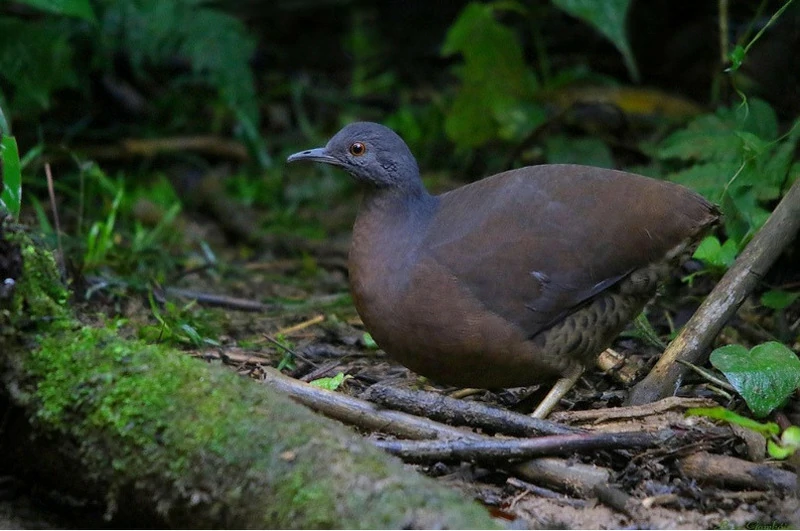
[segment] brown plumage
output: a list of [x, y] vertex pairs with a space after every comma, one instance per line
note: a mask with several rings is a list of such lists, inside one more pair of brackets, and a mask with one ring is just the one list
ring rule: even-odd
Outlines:
[[682, 186], [618, 171], [573, 165], [543, 165], [507, 171], [434, 197], [423, 188], [415, 159], [397, 134], [378, 124], [356, 122], [339, 131], [325, 147], [293, 154], [288, 161], [313, 160], [340, 166], [365, 185], [365, 196], [354, 229], [349, 261], [351, 286], [356, 308], [375, 340], [388, 354], [411, 369], [438, 382], [475, 387], [507, 387], [528, 385], [562, 377], [576, 379], [583, 367], [601, 352], [654, 295], [658, 281], [668, 270], [666, 266], [718, 219], [716, 207]]

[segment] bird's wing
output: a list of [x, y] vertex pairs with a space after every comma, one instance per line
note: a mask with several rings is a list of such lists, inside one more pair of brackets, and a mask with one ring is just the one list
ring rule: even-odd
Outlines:
[[632, 271], [657, 260], [715, 218], [712, 206], [692, 192], [672, 184], [613, 171], [586, 167], [549, 165], [511, 170], [440, 196], [440, 207], [425, 239], [425, 252], [454, 275], [463, 287], [486, 308], [522, 328], [531, 337]]

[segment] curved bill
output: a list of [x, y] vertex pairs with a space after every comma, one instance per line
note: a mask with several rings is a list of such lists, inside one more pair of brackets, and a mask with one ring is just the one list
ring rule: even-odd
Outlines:
[[342, 164], [339, 160], [328, 154], [327, 150], [324, 148], [317, 148], [303, 151], [290, 155], [287, 159], [288, 163], [305, 160], [325, 163], [337, 166], [342, 166]]

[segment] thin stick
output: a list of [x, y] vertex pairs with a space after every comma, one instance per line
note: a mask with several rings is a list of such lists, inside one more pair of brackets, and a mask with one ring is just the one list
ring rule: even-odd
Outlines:
[[330, 391], [307, 384], [286, 376], [271, 368], [266, 368], [262, 377], [263, 381], [301, 403], [312, 409], [332, 418], [366, 429], [379, 431], [413, 439], [461, 438], [466, 437], [477, 437], [473, 433], [401, 412], [383, 409], [369, 402], [340, 393]]
[[279, 330], [274, 334], [279, 335], [287, 335], [304, 329], [322, 322], [326, 319], [324, 315], [317, 315], [312, 318], [297, 324]]
[[712, 407], [718, 404], [711, 399], [699, 398], [668, 397], [655, 403], [638, 406], [616, 407], [577, 411], [558, 412], [552, 415], [551, 420], [566, 423], [585, 423], [592, 420], [595, 424], [610, 420], [639, 418], [653, 416], [667, 411], [703, 407]]
[[377, 440], [372, 442], [377, 446], [408, 461], [415, 462], [427, 462], [460, 460], [484, 462], [506, 461], [510, 459], [520, 459], [613, 449], [645, 447], [659, 445], [675, 435], [670, 429], [655, 433], [634, 433], [636, 432], [578, 434], [547, 436], [531, 439], [503, 439], [485, 438], [479, 439], [407, 441], [393, 440]]
[[56, 233], [57, 245], [59, 256], [59, 262], [63, 268], [64, 264], [64, 254], [61, 239], [61, 229], [58, 211], [56, 206], [53, 179], [50, 164], [46, 162], [45, 169], [47, 180], [49, 197], [54, 220], [56, 228]]
[[365, 391], [362, 398], [415, 415], [423, 415], [432, 419], [462, 425], [487, 429], [497, 432], [515, 436], [552, 435], [579, 433], [583, 431], [546, 420], [539, 419], [490, 406], [482, 403], [460, 400], [435, 393], [402, 389], [381, 384], [375, 384]]
[[[254, 300], [217, 294], [202, 292], [179, 288], [169, 287], [163, 290], [164, 294], [174, 297], [193, 300], [202, 305], [208, 306], [219, 307], [235, 310], [251, 312], [262, 312], [272, 309], [270, 306]], [[159, 302], [163, 302], [166, 299], [161, 295]], [[159, 295], [154, 289], [154, 295]]]
[[316, 363], [304, 356], [299, 354], [292, 349], [284, 345], [275, 339], [270, 336], [265, 334], [264, 337], [270, 342], [282, 350], [283, 350], [293, 356], [300, 359], [314, 366], [318, 365]]

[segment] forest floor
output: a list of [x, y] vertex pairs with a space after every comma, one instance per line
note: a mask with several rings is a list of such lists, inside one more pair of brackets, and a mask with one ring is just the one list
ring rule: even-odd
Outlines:
[[[346, 267], [347, 232], [327, 242], [302, 258], [276, 257], [270, 254], [251, 255], [226, 239], [214, 221], [185, 214], [183, 230], [210, 244], [217, 258], [215, 267], [185, 266], [185, 274], [154, 291], [119, 290], [109, 278], [88, 276], [75, 283], [75, 304], [86, 325], [103, 326], [114, 315], [126, 320], [121, 333], [177, 343], [200, 362], [221, 363], [247, 378], [266, 383], [265, 369], [279, 366], [284, 374], [305, 382], [344, 374], [348, 377], [336, 391], [357, 397], [376, 382], [399, 388], [449, 394], [459, 390], [438, 386], [392, 361], [370, 341], [348, 295]], [[788, 528], [800, 522], [796, 495], [755, 478], [749, 485], [732, 485], [687, 475], [681, 459], [701, 453], [738, 458], [736, 463], [764, 459], [763, 443], [741, 432], [716, 430], [711, 420], [700, 426], [687, 424], [683, 410], [630, 422], [625, 429], [670, 429], [698, 431], [690, 442], [658, 448], [622, 448], [564, 455], [568, 462], [599, 466], [611, 472], [609, 485], [633, 498], [639, 506], [631, 510], [605, 503], [594, 496], [517, 478], [508, 466], [471, 462], [437, 462], [412, 466], [476, 500], [512, 528], [750, 528]], [[96, 508], [80, 508], [57, 502], [30, 486], [21, 485], [0, 504], [0, 528], [102, 527]], [[666, 340], [670, 327], [683, 324], [713, 285], [713, 278], [699, 277], [690, 286], [680, 280], [681, 271], [647, 310], [652, 326]], [[627, 386], [618, 382], [619, 370], [606, 373], [591, 369], [562, 403], [562, 409], [578, 411], [622, 406]], [[613, 345], [626, 359], [626, 370], [642, 376], [655, 361], [659, 348], [642, 339], [642, 335], [632, 325]], [[481, 390], [464, 398], [527, 414], [546, 389]], [[682, 396], [715, 399], [727, 407], [732, 405], [716, 396], [700, 378], [693, 378], [679, 390]], [[579, 422], [562, 412], [552, 418], [569, 426]], [[374, 434], [358, 429], [365, 437], [391, 439], [392, 434]], [[602, 418], [580, 427], [603, 430]], [[334, 218], [345, 219], [356, 212], [353, 205]], [[746, 336], [753, 327], [754, 315], [748, 326], [734, 332]], [[772, 463], [766, 466], [792, 471], [786, 464]], [[161, 302], [157, 317], [150, 300]], [[205, 303], [191, 302], [194, 298], [206, 299]]]

